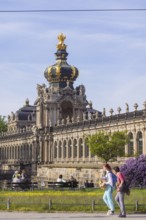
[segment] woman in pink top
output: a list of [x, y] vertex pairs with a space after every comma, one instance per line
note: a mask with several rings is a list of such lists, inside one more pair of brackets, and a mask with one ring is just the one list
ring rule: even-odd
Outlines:
[[119, 167], [115, 167], [114, 166], [113, 171], [117, 177], [117, 193], [115, 197], [115, 201], [116, 201], [120, 208], [121, 213], [120, 214], [118, 217], [126, 217], [126, 213], [124, 201], [124, 194], [126, 193], [121, 190], [123, 185], [125, 181], [125, 177], [124, 176], [120, 171]]

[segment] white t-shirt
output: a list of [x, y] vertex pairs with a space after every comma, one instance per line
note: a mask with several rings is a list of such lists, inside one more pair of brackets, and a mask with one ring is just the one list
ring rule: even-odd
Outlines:
[[59, 178], [58, 177], [57, 182], [67, 182], [61, 178]]
[[104, 183], [107, 185], [111, 185], [113, 188], [113, 182], [112, 173], [108, 171], [107, 170], [106, 177], [107, 181]]

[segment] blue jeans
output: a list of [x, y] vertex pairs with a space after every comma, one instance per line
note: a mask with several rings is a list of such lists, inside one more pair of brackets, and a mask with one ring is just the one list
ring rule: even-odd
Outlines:
[[107, 185], [106, 188], [105, 193], [104, 191], [103, 199], [105, 203], [111, 211], [114, 211], [114, 204], [112, 195], [113, 191], [113, 187], [109, 185]]
[[120, 208], [121, 213], [122, 215], [126, 215], [126, 212], [124, 202], [124, 193], [122, 192], [117, 192], [115, 199], [115, 200]]

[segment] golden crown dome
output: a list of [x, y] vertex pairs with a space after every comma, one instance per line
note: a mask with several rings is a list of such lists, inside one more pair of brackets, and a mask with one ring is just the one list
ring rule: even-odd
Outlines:
[[66, 39], [66, 36], [61, 33], [58, 37], [57, 52], [55, 53], [56, 57], [56, 62], [54, 65], [47, 67], [44, 73], [46, 79], [53, 85], [57, 83], [60, 88], [63, 88], [67, 86], [67, 82], [69, 82], [69, 85], [72, 89], [73, 87], [73, 83], [76, 79], [78, 77], [79, 73], [78, 69], [75, 67], [70, 65], [66, 62], [68, 54], [66, 51], [67, 45], [64, 44], [64, 40]]

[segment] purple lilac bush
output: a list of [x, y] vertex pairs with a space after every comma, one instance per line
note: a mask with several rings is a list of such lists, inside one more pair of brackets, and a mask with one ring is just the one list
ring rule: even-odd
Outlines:
[[120, 167], [120, 171], [125, 175], [127, 182], [130, 187], [140, 186], [142, 187], [146, 186], [146, 155], [141, 155], [135, 158], [128, 159], [125, 164], [124, 164]]

